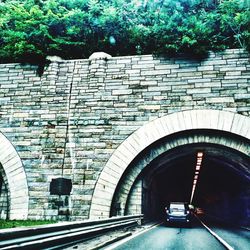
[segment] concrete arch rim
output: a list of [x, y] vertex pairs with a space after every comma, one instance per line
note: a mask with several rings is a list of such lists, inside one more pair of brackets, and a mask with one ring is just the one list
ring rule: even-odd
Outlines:
[[[192, 129], [213, 129], [232, 133], [250, 139], [250, 118], [236, 113], [221, 110], [201, 109], [197, 109], [195, 110], [189, 110], [172, 113], [161, 117], [147, 123], [138, 129], [127, 138], [113, 153], [103, 169], [96, 183], [92, 199], [90, 210], [90, 218], [108, 217], [115, 189], [123, 173], [135, 157], [144, 149], [154, 142], [164, 137], [174, 133]], [[100, 216], [99, 211], [103, 211]]]
[[12, 144], [2, 132], [0, 132], [0, 163], [3, 169], [6, 176], [8, 183], [9, 197], [10, 201], [9, 214], [9, 219], [14, 220], [27, 220], [28, 216], [29, 197], [27, 179], [25, 171], [20, 157], [17, 152], [15, 148]]

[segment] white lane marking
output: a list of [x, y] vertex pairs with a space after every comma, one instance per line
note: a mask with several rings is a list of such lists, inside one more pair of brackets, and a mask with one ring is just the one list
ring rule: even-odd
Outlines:
[[207, 226], [198, 218], [199, 220], [206, 229], [218, 240], [229, 250], [233, 250], [235, 249], [231, 246], [224, 240], [214, 232]]
[[105, 248], [103, 249], [107, 250], [112, 250], [121, 245], [134, 238], [154, 228], [162, 224], [163, 223], [159, 223], [155, 225], [139, 232], [132, 235], [113, 244], [111, 244], [113, 245]]

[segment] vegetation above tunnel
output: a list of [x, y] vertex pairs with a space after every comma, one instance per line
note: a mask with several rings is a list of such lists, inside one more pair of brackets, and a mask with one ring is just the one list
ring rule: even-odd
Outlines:
[[4, 0], [0, 2], [0, 62], [37, 62], [42, 60], [48, 55], [57, 55], [66, 59], [81, 58], [89, 57], [94, 51], [105, 51], [113, 56], [120, 55], [149, 54], [153, 53], [173, 56], [183, 54], [188, 54], [194, 56], [205, 56], [209, 50], [222, 50], [226, 48], [243, 48], [250, 49], [250, 13], [248, 0], [138, 0], [107, 0], [101, 1], [95, 0]]

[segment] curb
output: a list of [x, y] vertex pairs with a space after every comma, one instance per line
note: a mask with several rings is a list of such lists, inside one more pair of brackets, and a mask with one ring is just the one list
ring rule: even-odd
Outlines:
[[115, 243], [128, 237], [135, 237], [139, 235], [140, 234], [144, 233], [144, 232], [149, 230], [158, 225], [162, 223], [154, 223], [148, 227], [143, 229], [138, 232], [134, 233], [134, 234], [131, 232], [124, 233], [119, 236], [118, 236], [115, 238], [104, 242], [99, 244], [92, 248], [88, 249], [89, 250], [97, 250], [103, 247], [105, 247], [111, 245], [113, 243]]

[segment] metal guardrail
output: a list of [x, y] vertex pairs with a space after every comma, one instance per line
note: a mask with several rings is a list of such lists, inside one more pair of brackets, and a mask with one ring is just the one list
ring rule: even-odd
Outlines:
[[88, 240], [97, 236], [116, 229], [135, 226], [136, 224], [140, 224], [142, 219], [143, 219], [143, 215], [130, 215], [132, 216], [110, 217], [112, 218], [91, 221], [73, 222], [68, 222], [46, 225], [31, 228], [7, 229], [0, 230], [0, 249], [4, 250], [11, 249], [57, 249], [81, 242]]

